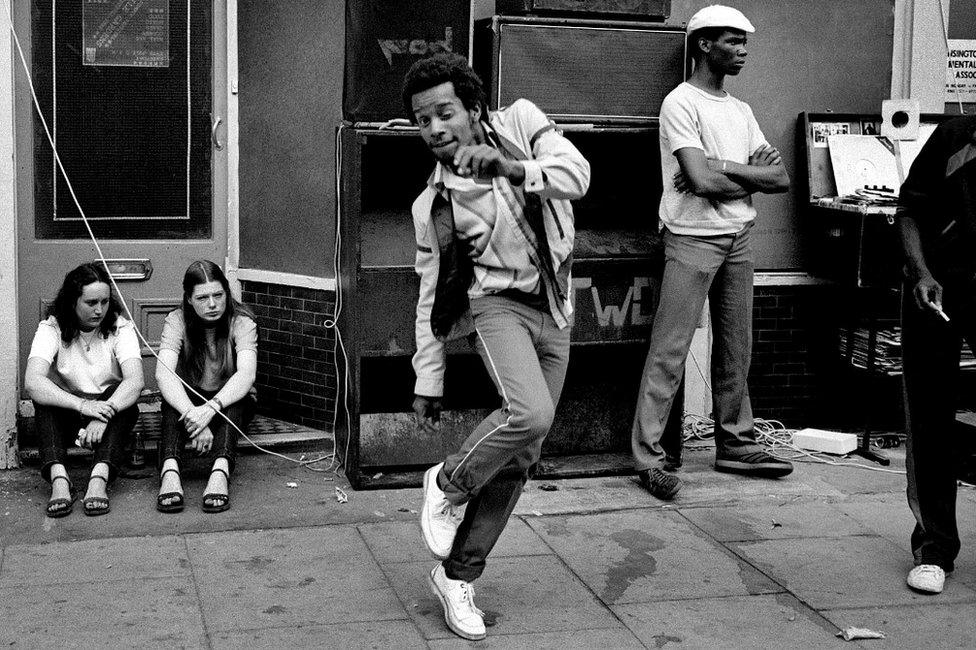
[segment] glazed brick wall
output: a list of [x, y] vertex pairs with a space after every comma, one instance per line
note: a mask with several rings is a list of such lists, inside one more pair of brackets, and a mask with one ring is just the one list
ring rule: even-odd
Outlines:
[[242, 298], [255, 312], [259, 330], [259, 341], [257, 381], [259, 413], [278, 419], [319, 429], [331, 430], [337, 385], [334, 352], [334, 332], [323, 324], [334, 311], [334, 292], [247, 281], [242, 281]]
[[795, 286], [760, 286], [755, 289], [753, 312], [753, 352], [749, 383], [754, 415], [761, 418], [780, 420], [787, 428], [801, 428], [811, 426], [837, 426], [853, 417], [850, 407], [838, 408], [835, 392], [838, 374], [843, 371], [838, 361], [836, 346], [836, 323], [830, 306], [837, 290], [829, 285], [799, 285]]

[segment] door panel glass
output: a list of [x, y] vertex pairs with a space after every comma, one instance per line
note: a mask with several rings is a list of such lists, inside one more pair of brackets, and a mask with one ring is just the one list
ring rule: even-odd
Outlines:
[[[211, 151], [210, 142], [212, 21], [210, 2], [189, 3], [185, 0], [142, 3], [147, 15], [126, 0], [86, 0], [71, 2], [34, 2], [32, 51], [34, 76], [40, 103], [71, 183], [97, 237], [111, 239], [209, 238], [212, 233], [211, 210]], [[88, 238], [63, 176], [58, 172], [40, 120], [35, 118], [35, 236], [39, 239], [65, 239]], [[113, 41], [122, 46], [107, 59], [92, 47], [94, 43], [111, 45]], [[148, 38], [156, 42], [140, 54], [138, 43]], [[168, 22], [168, 45], [159, 39]], [[168, 48], [168, 58], [159, 54]], [[84, 27], [86, 4], [89, 14]]]

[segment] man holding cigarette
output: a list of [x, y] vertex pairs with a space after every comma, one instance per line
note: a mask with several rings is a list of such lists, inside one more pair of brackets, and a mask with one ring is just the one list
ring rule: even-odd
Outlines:
[[972, 348], [976, 343], [976, 116], [964, 116], [940, 124], [922, 148], [900, 190], [897, 221], [906, 262], [902, 301], [902, 337], [907, 443], [907, 497], [916, 522], [911, 541], [915, 564], [906, 581], [913, 590], [929, 594], [940, 593], [960, 548], [955, 512], [957, 465], [961, 455], [954, 450], [955, 402], [962, 339]]

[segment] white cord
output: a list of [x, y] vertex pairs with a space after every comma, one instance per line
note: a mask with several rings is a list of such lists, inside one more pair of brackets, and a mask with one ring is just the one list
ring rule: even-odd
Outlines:
[[[185, 388], [205, 402], [206, 398], [176, 374], [174, 370], [160, 360], [157, 354], [139, 329], [124, 297], [112, 274], [100, 245], [78, 200], [72, 184], [63, 166], [46, 120], [43, 115], [23, 49], [13, 25], [12, 17], [8, 11], [8, 25], [30, 88], [34, 106], [52, 150], [54, 160], [60, 170], [73, 201], [97, 253], [97, 257], [104, 267], [114, 290], [119, 297], [121, 305], [135, 332], [142, 343], [163, 367], [181, 382]], [[330, 471], [331, 467], [323, 470], [309, 466], [334, 456], [334, 452], [311, 460], [295, 459], [263, 447], [254, 441], [221, 411], [214, 412], [221, 417], [255, 448], [267, 454], [281, 458], [317, 472]]]
[[[772, 456], [785, 460], [800, 462], [813, 462], [836, 466], [857, 468], [873, 471], [905, 475], [905, 470], [888, 469], [850, 461], [842, 462], [801, 448], [794, 444], [793, 439], [794, 429], [787, 429], [780, 421], [755, 418], [754, 425], [757, 442], [764, 446]], [[714, 437], [714, 422], [706, 417], [685, 412], [683, 421], [682, 438], [683, 442], [708, 440]], [[703, 449], [712, 445], [697, 444], [684, 446], [689, 449]]]

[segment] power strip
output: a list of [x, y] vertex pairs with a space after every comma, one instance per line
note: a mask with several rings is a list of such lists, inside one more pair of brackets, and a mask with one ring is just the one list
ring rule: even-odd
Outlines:
[[856, 434], [808, 428], [796, 431], [793, 435], [793, 443], [802, 449], [839, 455], [844, 455], [856, 450], [858, 443], [858, 439]]

